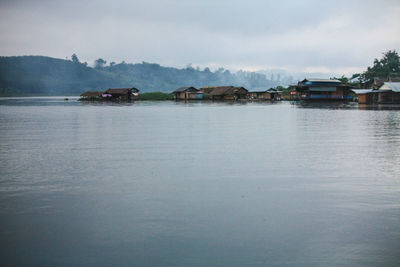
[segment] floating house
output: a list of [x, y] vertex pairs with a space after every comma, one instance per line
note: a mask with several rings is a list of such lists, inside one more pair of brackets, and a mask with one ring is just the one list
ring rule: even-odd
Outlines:
[[297, 95], [300, 100], [327, 100], [331, 101], [336, 100], [352, 100], [352, 94], [351, 87], [346, 85], [342, 83], [338, 80], [320, 79], [305, 79], [297, 83], [296, 90]]
[[183, 87], [179, 88], [173, 92], [175, 100], [199, 100], [203, 99], [203, 92], [193, 87]]
[[121, 101], [137, 100], [139, 95], [139, 90], [133, 87], [131, 88], [111, 88], [105, 91], [106, 92], [93, 91], [89, 91], [84, 93], [79, 96], [81, 96], [80, 100], [84, 100], [89, 101], [98, 100], [98, 101], [102, 100]]
[[378, 99], [378, 103], [400, 103], [400, 82], [384, 82], [379, 88], [380, 94], [379, 92]]
[[139, 95], [139, 91], [137, 88], [131, 87], [133, 88], [111, 88], [105, 91], [102, 96], [104, 99], [119, 100], [125, 101], [130, 100], [137, 100]]
[[218, 87], [213, 87], [215, 88], [209, 87], [205, 88], [209, 93], [208, 92], [209, 96], [212, 100], [229, 100], [233, 101], [238, 100], [242, 100], [247, 99], [248, 90], [243, 87], [225, 86], [222, 86]]
[[199, 90], [203, 92], [203, 94], [208, 95], [215, 89], [219, 87], [216, 86], [206, 86], [208, 87], [203, 87], [199, 89]]
[[95, 91], [87, 91], [80, 95], [81, 99], [81, 100], [92, 101], [101, 100], [103, 92]]
[[279, 100], [282, 98], [280, 97], [282, 92], [272, 88], [269, 89], [264, 91], [257, 91], [249, 92], [249, 96], [251, 100], [271, 100], [271, 101], [275, 100]]
[[371, 88], [372, 89], [353, 89], [352, 91], [357, 94], [358, 102], [358, 103], [363, 104], [370, 104], [377, 103], [378, 101], [378, 91], [380, 90], [375, 90]]
[[400, 103], [400, 82], [385, 82], [377, 89], [356, 89], [352, 90], [358, 95], [358, 102], [361, 104], [383, 104]]

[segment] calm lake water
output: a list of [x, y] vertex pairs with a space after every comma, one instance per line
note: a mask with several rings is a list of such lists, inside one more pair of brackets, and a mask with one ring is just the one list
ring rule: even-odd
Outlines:
[[244, 104], [208, 103], [142, 102], [127, 104], [85, 104], [72, 99], [65, 101], [61, 98], [0, 98], [0, 265], [77, 266], [367, 266], [400, 266], [400, 109], [395, 107], [384, 107], [380, 110], [359, 108], [357, 104], [341, 105], [304, 105], [287, 103], [250, 103]]

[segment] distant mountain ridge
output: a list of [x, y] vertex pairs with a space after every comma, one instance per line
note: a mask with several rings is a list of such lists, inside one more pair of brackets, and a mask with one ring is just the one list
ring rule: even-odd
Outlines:
[[152, 92], [157, 91], [170, 92], [182, 86], [192, 86], [196, 87], [224, 85], [243, 86], [249, 89], [266, 89], [279, 85], [277, 81], [270, 81], [265, 74], [241, 71], [234, 73], [221, 68], [214, 72], [206, 68], [202, 70], [189, 67], [182, 69], [167, 67], [145, 62], [133, 64], [129, 64], [124, 62], [107, 66], [94, 68], [90, 67], [85, 63], [74, 61], [43, 56], [15, 56], [11, 57], [0, 57], [0, 96], [59, 95], [78, 95], [85, 91], [92, 90], [104, 90], [108, 88], [123, 87], [137, 87], [143, 92]]

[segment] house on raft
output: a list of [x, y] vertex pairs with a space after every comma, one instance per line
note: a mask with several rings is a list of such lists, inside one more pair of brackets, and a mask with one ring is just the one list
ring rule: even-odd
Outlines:
[[199, 100], [203, 99], [203, 92], [193, 87], [181, 87], [174, 91], [173, 92], [175, 101], [176, 100]]
[[357, 94], [358, 98], [358, 103], [361, 104], [400, 104], [400, 82], [385, 82], [377, 89], [352, 89]]
[[311, 101], [314, 100], [321, 101], [352, 100], [352, 94], [351, 87], [345, 84], [338, 80], [322, 79], [305, 79], [298, 82], [295, 88], [297, 96], [299, 100]]
[[80, 100], [91, 101], [95, 101], [102, 100], [102, 96], [103, 92], [95, 91], [87, 91], [80, 95]]
[[107, 90], [102, 94], [102, 98], [105, 100], [113, 100], [122, 101], [137, 100], [139, 96], [139, 91], [137, 88], [131, 87], [133, 88], [111, 88]]
[[221, 86], [217, 87], [208, 87], [204, 89], [209, 92], [208, 94], [211, 100], [226, 100], [230, 101], [243, 100], [247, 99], [248, 91], [248, 90], [243, 87], [225, 86]]
[[87, 101], [101, 101], [105, 100], [116, 101], [124, 101], [137, 100], [139, 96], [139, 90], [133, 87], [131, 88], [111, 88], [103, 92], [97, 91], [88, 91], [80, 95], [81, 98], [78, 100]]
[[268, 100], [273, 101], [277, 101], [281, 100], [281, 94], [282, 92], [277, 90], [273, 88], [270, 88], [270, 89], [262, 91], [253, 91], [248, 93], [251, 100], [257, 100], [266, 101]]

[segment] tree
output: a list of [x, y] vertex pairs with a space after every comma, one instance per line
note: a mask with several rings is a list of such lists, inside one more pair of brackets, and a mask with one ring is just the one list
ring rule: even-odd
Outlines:
[[400, 58], [398, 54], [395, 50], [389, 50], [388, 52], [384, 53], [383, 52], [383, 57], [381, 60], [375, 59], [372, 67], [368, 67], [366, 71], [360, 75], [361, 80], [366, 81], [371, 79], [375, 77], [386, 78], [390, 77], [391, 76], [400, 76]]
[[76, 63], [80, 63], [80, 62], [76, 54], [75, 53], [71, 56], [72, 62]]
[[94, 61], [94, 67], [98, 69], [103, 68], [107, 62], [101, 58], [100, 58]]
[[343, 75], [341, 76], [343, 77], [334, 77], [330, 79], [333, 80], [338, 80], [343, 83], [345, 84], [348, 83], [349, 79], [350, 78], [348, 78]]

